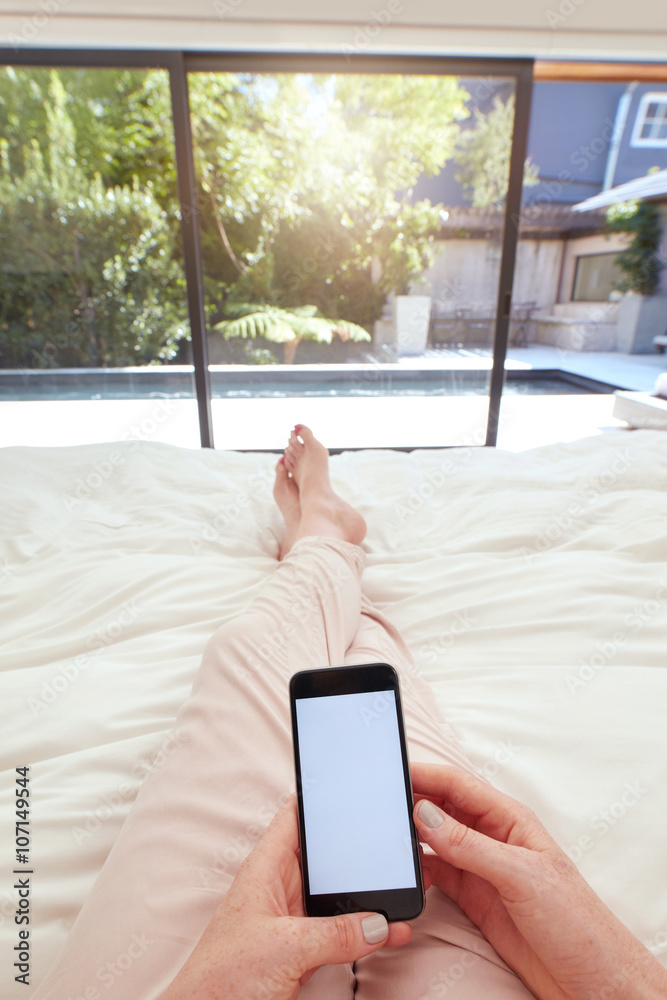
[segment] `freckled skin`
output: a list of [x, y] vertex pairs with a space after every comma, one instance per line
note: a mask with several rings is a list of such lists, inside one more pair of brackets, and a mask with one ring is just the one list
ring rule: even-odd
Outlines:
[[407, 923], [390, 924], [385, 941], [370, 946], [363, 937], [361, 922], [368, 914], [349, 914], [331, 918], [306, 918], [303, 910], [301, 878], [298, 857], [298, 836], [295, 800], [293, 796], [276, 816], [255, 848], [242, 864], [231, 887], [192, 954], [161, 1000], [245, 1000], [257, 994], [270, 995], [277, 1000], [292, 1000], [320, 965], [354, 961], [387, 945], [398, 946], [409, 942], [412, 931]]
[[436, 855], [424, 855], [424, 868], [429, 870], [432, 881], [462, 908], [500, 955], [540, 1000], [587, 1000], [604, 995], [617, 1000], [657, 1000], [667, 998], [667, 971], [602, 902], [530, 809], [477, 778], [456, 768], [413, 763], [412, 770], [415, 799], [427, 798], [442, 810], [441, 825], [433, 829], [420, 819], [418, 803], [414, 811], [420, 839], [430, 845]]

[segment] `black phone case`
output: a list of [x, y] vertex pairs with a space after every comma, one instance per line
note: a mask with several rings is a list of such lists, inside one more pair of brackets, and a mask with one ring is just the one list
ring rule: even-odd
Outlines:
[[[308, 916], [329, 916], [346, 912], [373, 911], [383, 913], [388, 921], [410, 920], [419, 916], [424, 906], [424, 893], [417, 833], [412, 820], [412, 789], [402, 711], [399, 678], [394, 667], [384, 662], [343, 667], [331, 667], [302, 671], [294, 675], [290, 682], [290, 696], [297, 794], [301, 863], [304, 892], [304, 907]], [[302, 698], [373, 691], [383, 691], [388, 689], [395, 691], [397, 716], [416, 883], [416, 888], [378, 890], [351, 893], [345, 892], [314, 895], [310, 893], [307, 864], [308, 848], [305, 831], [299, 750], [299, 738], [294, 700]]]

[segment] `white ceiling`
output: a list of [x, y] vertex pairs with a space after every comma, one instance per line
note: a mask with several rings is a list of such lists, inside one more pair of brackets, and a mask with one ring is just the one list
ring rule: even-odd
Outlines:
[[440, 0], [365, 0], [336, 0], [335, 5], [309, 0], [203, 0], [114, 0], [114, 5], [97, 0], [0, 0], [0, 44], [43, 46], [71, 45], [140, 48], [228, 49], [265, 49], [281, 51], [398, 52], [534, 56], [540, 58], [609, 58], [665, 61], [667, 50], [667, 4], [662, 0], [509, 0], [470, 0], [466, 3], [444, 3]]

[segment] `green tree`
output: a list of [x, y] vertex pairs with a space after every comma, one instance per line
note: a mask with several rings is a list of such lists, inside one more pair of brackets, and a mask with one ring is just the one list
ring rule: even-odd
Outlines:
[[[308, 307], [331, 325], [314, 325], [326, 342], [329, 330], [345, 331], [344, 320], [370, 330], [389, 292], [402, 293], [433, 259], [441, 206], [413, 198], [417, 179], [436, 174], [454, 153], [460, 121], [467, 116], [466, 93], [455, 78], [441, 77], [203, 73], [189, 76], [198, 186], [196, 204], [185, 209], [199, 212], [208, 321], [212, 325], [230, 318], [233, 305], [271, 305], [288, 311]], [[6, 363], [28, 363], [35, 354], [53, 364], [127, 364], [172, 357], [187, 328], [168, 77], [164, 71], [7, 69], [0, 70], [0, 134], [4, 138], [0, 213], [1, 259], [0, 345]], [[41, 349], [58, 336], [57, 352]]]
[[[165, 70], [64, 69], [20, 68], [8, 66], [0, 69], [0, 135], [8, 141], [11, 168], [16, 175], [22, 172], [24, 147], [33, 139], [37, 141], [48, 169], [50, 161], [50, 144], [47, 127], [51, 104], [49, 95], [55, 72], [62, 85], [61, 104], [73, 128], [78, 169], [90, 180], [99, 173], [106, 188], [131, 185], [134, 175], [142, 186], [151, 180], [156, 198], [164, 208], [173, 208], [177, 190], [173, 132], [168, 74]], [[174, 212], [175, 232], [178, 221]]]
[[[461, 169], [455, 176], [462, 185], [473, 206], [479, 208], [504, 205], [509, 178], [512, 137], [514, 121], [515, 99], [513, 94], [505, 103], [497, 94], [493, 100], [493, 108], [486, 114], [476, 108], [474, 112], [474, 127], [461, 132], [458, 138], [455, 158]], [[528, 156], [524, 165], [523, 185], [532, 187], [539, 182], [539, 168]]]
[[[6, 133], [0, 148], [0, 349], [4, 366], [131, 365], [172, 357], [186, 331], [183, 272], [174, 251], [173, 221], [154, 195], [152, 181], [131, 175], [99, 153], [111, 142], [102, 135], [94, 160], [107, 166], [107, 177], [92, 169], [93, 129], [81, 127], [84, 137], [80, 145], [60, 71], [51, 70], [46, 80], [33, 81], [23, 119], [17, 113], [18, 100], [4, 102]], [[19, 144], [17, 138], [18, 121], [41, 136]]]
[[[413, 189], [419, 177], [435, 175], [454, 151], [459, 119], [466, 117], [466, 93], [455, 78], [438, 77], [197, 74], [189, 79], [197, 165], [208, 310], [212, 324], [225, 319], [226, 304], [258, 302], [287, 308], [314, 305], [325, 318], [348, 320], [368, 328], [380, 314], [387, 292], [405, 292], [411, 281], [432, 263], [441, 205], [413, 201]], [[379, 281], [370, 283], [372, 260], [379, 261]]]

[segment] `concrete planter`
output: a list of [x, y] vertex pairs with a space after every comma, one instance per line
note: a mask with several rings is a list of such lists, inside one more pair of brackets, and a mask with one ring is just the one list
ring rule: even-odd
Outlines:
[[394, 303], [394, 325], [396, 333], [396, 346], [399, 354], [421, 354], [426, 349], [429, 329], [431, 300], [430, 296], [396, 296]]
[[620, 300], [616, 326], [616, 345], [618, 351], [630, 354], [652, 353], [654, 350], [653, 337], [667, 333], [667, 295], [644, 296], [632, 293], [628, 293]]

